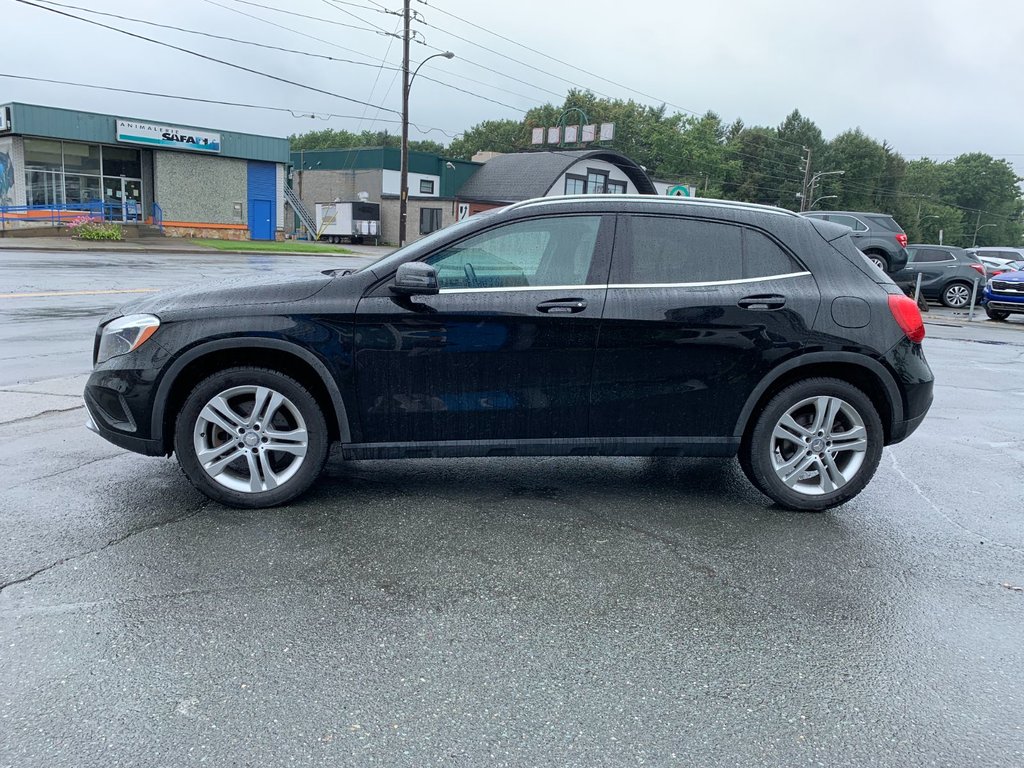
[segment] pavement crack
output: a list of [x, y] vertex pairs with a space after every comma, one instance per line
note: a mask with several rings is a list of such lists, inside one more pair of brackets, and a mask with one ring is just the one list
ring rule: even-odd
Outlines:
[[26, 417], [22, 417], [10, 420], [0, 421], [0, 426], [6, 426], [36, 419], [44, 416], [69, 412], [86, 408], [84, 403], [75, 407], [60, 409], [49, 409]]
[[19, 577], [0, 584], [0, 593], [2, 593], [9, 587], [29, 582], [38, 576], [60, 566], [106, 550], [143, 533], [187, 520], [200, 514], [211, 502], [207, 498], [194, 508], [178, 516], [137, 527], [111, 539], [99, 546], [89, 550], [60, 558], [24, 576]]
[[915, 492], [937, 513], [948, 522], [965, 533], [977, 538], [982, 541], [987, 540], [990, 545], [1006, 549], [1018, 554], [1024, 554], [1024, 550], [1009, 544], [993, 540], [966, 526], [949, 515], [936, 504], [922, 489], [918, 484], [911, 479], [902, 469], [895, 455], [891, 451], [889, 455], [894, 469], [899, 476], [912, 487]]
[[112, 460], [119, 458], [123, 458], [130, 454], [122, 453], [118, 453], [111, 456], [107, 456], [88, 460], [74, 466], [56, 471], [42, 476], [34, 477], [11, 486], [7, 486], [5, 490], [12, 490], [17, 488], [72, 472], [95, 463]]

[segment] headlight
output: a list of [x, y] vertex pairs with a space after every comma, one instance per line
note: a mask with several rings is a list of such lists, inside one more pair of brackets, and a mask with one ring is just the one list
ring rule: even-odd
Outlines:
[[100, 364], [114, 357], [126, 354], [136, 349], [151, 337], [160, 326], [160, 321], [156, 316], [139, 314], [126, 316], [113, 320], [102, 328], [100, 341], [98, 346], [96, 363]]

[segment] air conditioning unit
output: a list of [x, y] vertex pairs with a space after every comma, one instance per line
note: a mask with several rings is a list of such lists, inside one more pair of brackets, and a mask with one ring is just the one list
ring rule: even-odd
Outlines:
[[0, 132], [6, 132], [11, 130], [11, 106], [4, 106], [0, 108]]

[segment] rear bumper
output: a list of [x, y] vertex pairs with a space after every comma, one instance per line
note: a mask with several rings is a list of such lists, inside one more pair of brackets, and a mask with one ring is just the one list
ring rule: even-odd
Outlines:
[[901, 394], [902, 404], [902, 415], [891, 421], [887, 444], [902, 442], [918, 428], [930, 409], [933, 399], [934, 376], [926, 360], [922, 346], [903, 339], [886, 355], [886, 362], [894, 375]]

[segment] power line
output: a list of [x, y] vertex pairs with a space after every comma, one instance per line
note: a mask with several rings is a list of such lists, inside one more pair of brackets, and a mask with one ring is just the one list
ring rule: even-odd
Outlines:
[[[347, 10], [334, 3], [329, 0], [321, 0], [327, 5], [335, 10], [345, 14], [386, 34], [393, 36], [397, 35], [397, 32], [393, 33], [374, 23], [366, 20]], [[349, 3], [344, 3], [347, 5], [354, 5]]]
[[[576, 65], [545, 53], [473, 22], [461, 16], [456, 15], [424, 0], [416, 1], [447, 16], [540, 56], [636, 94], [670, 106], [680, 111], [700, 117], [702, 113], [643, 92], [621, 83], [609, 79]], [[495, 54], [543, 73], [551, 74], [525, 63], [479, 44], [421, 20], [426, 25]], [[774, 136], [771, 140], [803, 149], [803, 144]], [[559, 78], [575, 87], [589, 89], [564, 78]], [[596, 94], [609, 98], [613, 97], [594, 90]]]
[[[14, 0], [19, 3], [62, 16], [80, 21], [138, 39], [185, 53], [203, 59], [293, 86], [359, 104], [369, 104], [364, 101], [301, 83], [220, 59], [185, 48], [114, 27], [94, 20], [81, 17], [25, 0]], [[397, 110], [380, 107], [384, 111], [399, 114]]]
[[[364, 62], [278, 46], [195, 30], [112, 13], [103, 12], [71, 5], [67, 5], [49, 0], [36, 0], [36, 2], [86, 13], [170, 30], [267, 49], [337, 62], [369, 67], [377, 67], [377, 63]], [[213, 4], [228, 10], [233, 10], [214, 2]], [[386, 67], [390, 69], [401, 69], [398, 67]]]
[[289, 10], [278, 8], [249, 0], [233, 0], [233, 2], [286, 14], [290, 16], [298, 17], [330, 24], [347, 28], [370, 32], [377, 34], [387, 35], [392, 34], [382, 28], [362, 27], [335, 20], [304, 14]]
[[[75, 87], [184, 101], [288, 113], [295, 118], [306, 118], [323, 120], [336, 119], [349, 119], [358, 120], [360, 116], [331, 113], [321, 113], [284, 107], [227, 101], [220, 99], [210, 99], [193, 96], [179, 95], [120, 87], [93, 84], [0, 72], [0, 78], [10, 79]], [[458, 136], [462, 132], [451, 132], [437, 127], [423, 126], [411, 123], [421, 133], [439, 132], [450, 138]], [[378, 122], [401, 123], [400, 119], [377, 118]]]

